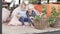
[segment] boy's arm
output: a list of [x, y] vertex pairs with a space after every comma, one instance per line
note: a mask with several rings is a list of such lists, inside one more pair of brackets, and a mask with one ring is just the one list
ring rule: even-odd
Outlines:
[[20, 18], [20, 16], [17, 12], [16, 17], [19, 18]]

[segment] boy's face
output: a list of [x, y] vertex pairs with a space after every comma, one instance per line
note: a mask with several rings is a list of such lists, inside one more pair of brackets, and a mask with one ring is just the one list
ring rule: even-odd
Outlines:
[[21, 9], [23, 10], [27, 8], [26, 7], [25, 5], [21, 5]]

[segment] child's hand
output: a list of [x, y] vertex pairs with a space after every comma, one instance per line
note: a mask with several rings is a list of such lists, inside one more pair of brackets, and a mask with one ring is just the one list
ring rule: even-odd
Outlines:
[[33, 17], [29, 17], [33, 20], [35, 18]]
[[21, 18], [20, 17], [17, 13], [16, 16], [17, 18]]

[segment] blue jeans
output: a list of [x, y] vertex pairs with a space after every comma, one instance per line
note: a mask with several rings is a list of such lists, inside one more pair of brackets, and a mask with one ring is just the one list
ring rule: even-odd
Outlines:
[[23, 26], [24, 24], [24, 22], [30, 22], [28, 23], [32, 24], [32, 22], [30, 18], [28, 17], [20, 17], [19, 19], [20, 23], [21, 21]]

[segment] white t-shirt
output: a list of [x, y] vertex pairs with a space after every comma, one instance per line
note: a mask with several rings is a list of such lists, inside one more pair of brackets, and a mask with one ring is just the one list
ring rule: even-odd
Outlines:
[[19, 14], [20, 16], [24, 16], [25, 18], [26, 14], [26, 10], [22, 11], [21, 12], [20, 6], [18, 7], [12, 12], [12, 16], [10, 17], [16, 16], [14, 15]]
[[26, 17], [26, 10], [22, 11], [23, 10], [19, 10], [18, 13], [19, 16], [20, 14], [20, 17]]

